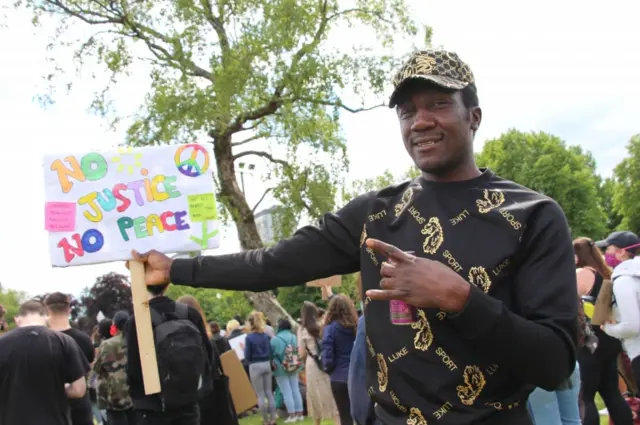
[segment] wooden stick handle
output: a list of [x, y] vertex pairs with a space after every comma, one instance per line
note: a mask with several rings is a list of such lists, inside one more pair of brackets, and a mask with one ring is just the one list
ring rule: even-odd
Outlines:
[[157, 362], [154, 338], [149, 305], [148, 300], [148, 295], [144, 278], [144, 265], [141, 261], [129, 261], [129, 266], [131, 273], [131, 284], [134, 312], [137, 335], [143, 379], [146, 395], [161, 393], [161, 386]]

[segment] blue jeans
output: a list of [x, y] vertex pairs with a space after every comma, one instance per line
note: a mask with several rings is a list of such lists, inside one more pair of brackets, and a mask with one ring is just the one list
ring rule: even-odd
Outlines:
[[279, 388], [280, 388], [288, 414], [290, 415], [303, 413], [303, 404], [299, 384], [299, 372], [292, 375], [278, 376], [275, 378]]
[[581, 425], [581, 423], [578, 400], [580, 389], [580, 375], [579, 366], [577, 365], [570, 378], [571, 388], [549, 392], [538, 388], [533, 391], [529, 398], [528, 406], [530, 414], [535, 425]]

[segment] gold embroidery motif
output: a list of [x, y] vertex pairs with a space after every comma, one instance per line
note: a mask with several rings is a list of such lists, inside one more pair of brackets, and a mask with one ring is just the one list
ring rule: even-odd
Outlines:
[[368, 305], [371, 301], [370, 297], [366, 297], [364, 303], [365, 307], [368, 306]]
[[399, 217], [404, 211], [413, 197], [413, 189], [410, 187], [408, 187], [403, 194], [401, 200], [402, 201], [395, 205], [394, 209], [396, 217]]
[[437, 313], [436, 316], [438, 319], [439, 320], [443, 320], [447, 317], [447, 313], [442, 311], [441, 311]]
[[492, 190], [484, 189], [484, 199], [480, 199], [476, 200], [476, 204], [480, 213], [485, 214], [500, 206], [504, 203], [505, 199], [503, 191], [497, 190]]
[[510, 260], [511, 259], [507, 258], [500, 264], [495, 268], [492, 271], [492, 272], [494, 276], [498, 276], [502, 271], [510, 265]]
[[390, 395], [395, 405], [399, 410], [403, 412], [407, 412], [407, 408], [401, 404], [399, 399], [392, 389], [391, 391], [390, 389]]
[[387, 388], [388, 382], [388, 369], [383, 355], [378, 352], [377, 356], [378, 369], [379, 369], [377, 373], [379, 389], [380, 392], [385, 392]]
[[491, 376], [495, 374], [499, 368], [500, 367], [496, 364], [492, 364], [485, 370], [487, 374]]
[[414, 347], [418, 350], [427, 351], [433, 341], [433, 336], [430, 325], [425, 313], [421, 310], [417, 310], [418, 320], [410, 326], [418, 331], [414, 338]]
[[481, 289], [486, 293], [488, 292], [492, 283], [489, 276], [484, 267], [481, 266], [477, 267], [470, 267], [468, 276], [469, 282]]
[[486, 384], [485, 378], [482, 372], [478, 366], [466, 366], [463, 373], [464, 385], [456, 386], [457, 394], [462, 403], [468, 406], [472, 405], [484, 388]]
[[413, 407], [410, 410], [410, 414], [408, 419], [407, 420], [407, 425], [427, 425], [427, 422], [422, 413], [420, 409]]
[[426, 237], [423, 243], [423, 249], [425, 253], [433, 255], [436, 253], [444, 241], [444, 236], [442, 227], [437, 217], [432, 217], [424, 227], [421, 231], [422, 234], [427, 236]]
[[367, 335], [366, 340], [368, 348], [368, 350], [371, 356], [374, 357], [376, 356], [376, 354], [372, 344], [368, 336]]
[[489, 406], [494, 408], [498, 411], [499, 411], [503, 410], [503, 407], [501, 403], [499, 402], [488, 402], [484, 404], [487, 406]]
[[361, 232], [360, 245], [361, 247], [364, 246], [365, 242], [367, 238], [367, 233], [366, 224], [364, 224], [363, 227], [362, 234]]
[[375, 255], [375, 254], [371, 248], [366, 248], [366, 251], [369, 255], [373, 263], [377, 266], [379, 265], [379, 263]]

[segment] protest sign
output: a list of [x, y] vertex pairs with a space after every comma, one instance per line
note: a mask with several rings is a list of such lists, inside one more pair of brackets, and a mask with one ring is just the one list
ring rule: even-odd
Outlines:
[[91, 152], [75, 155], [47, 156], [44, 161], [45, 177], [45, 228], [49, 233], [49, 245], [52, 266], [62, 267], [131, 259], [131, 249], [143, 252], [154, 249], [167, 253], [197, 251], [219, 247], [218, 220], [213, 184], [211, 156], [206, 146], [196, 144], [137, 148], [126, 148], [111, 152]]
[[[44, 157], [45, 176], [45, 229], [49, 235], [49, 247], [52, 266], [61, 267], [130, 260], [132, 250], [143, 252], [153, 249], [166, 253], [194, 252], [219, 247], [218, 217], [213, 185], [211, 155], [206, 146], [195, 144], [137, 148], [123, 148], [109, 152], [90, 151], [86, 153]], [[133, 304], [144, 384], [146, 394], [153, 394], [161, 391], [143, 264], [137, 261], [130, 261]]]

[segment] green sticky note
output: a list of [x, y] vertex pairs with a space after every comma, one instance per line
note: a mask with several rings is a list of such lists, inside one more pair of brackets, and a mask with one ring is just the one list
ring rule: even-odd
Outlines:
[[189, 216], [192, 222], [204, 222], [217, 219], [217, 211], [215, 197], [213, 193], [206, 193], [208, 194], [187, 195]]

